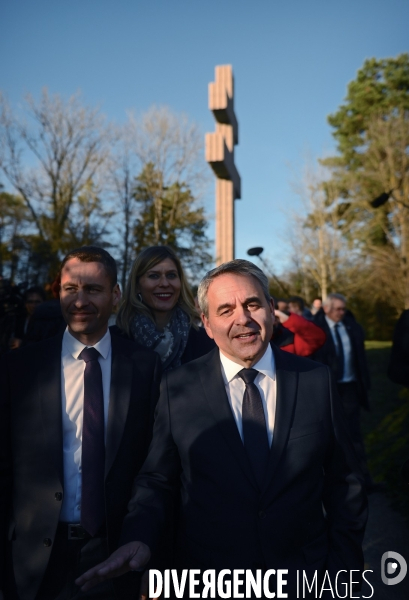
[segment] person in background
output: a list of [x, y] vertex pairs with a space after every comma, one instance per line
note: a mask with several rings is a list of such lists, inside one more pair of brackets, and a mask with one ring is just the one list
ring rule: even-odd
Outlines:
[[25, 293], [20, 290], [24, 285], [17, 285], [9, 279], [6, 279], [0, 275], [0, 357], [10, 351], [10, 341], [14, 334], [16, 327], [16, 320], [26, 315], [25, 311], [23, 298]]
[[322, 306], [322, 299], [320, 298], [315, 298], [312, 303], [310, 310], [311, 314], [314, 315], [319, 311]]
[[277, 309], [284, 313], [288, 314], [289, 310], [288, 308], [288, 304], [287, 300], [280, 298], [275, 301], [275, 305]]
[[305, 302], [301, 297], [297, 296], [293, 296], [289, 298], [288, 305], [289, 312], [303, 317], [307, 319], [311, 319], [312, 317], [311, 312], [305, 306]]
[[34, 286], [27, 289], [24, 295], [24, 300], [25, 314], [16, 319], [14, 334], [10, 340], [10, 349], [14, 350], [24, 345], [31, 320], [35, 311], [46, 299], [44, 290], [38, 286]]
[[323, 302], [323, 306], [314, 317], [314, 322], [326, 332], [326, 343], [315, 353], [312, 358], [327, 365], [330, 369], [331, 375], [342, 402], [350, 433], [365, 479], [367, 490], [372, 491], [374, 486], [368, 469], [360, 425], [360, 410], [361, 406], [369, 410], [368, 392], [370, 388], [370, 379], [364, 344], [364, 333], [362, 328], [346, 308], [346, 299], [343, 295], [331, 292]]
[[321, 347], [325, 342], [326, 336], [323, 330], [311, 321], [293, 312], [289, 315], [279, 310], [275, 310], [275, 321], [272, 341], [275, 345], [283, 350], [299, 356], [309, 357]]
[[159, 354], [164, 371], [176, 368], [207, 353], [214, 348], [214, 343], [202, 328], [197, 325], [197, 312], [193, 296], [188, 285], [181, 263], [175, 252], [169, 246], [153, 246], [143, 250], [134, 261], [117, 317], [117, 325], [121, 332], [141, 345], [153, 350]]
[[30, 320], [29, 326], [27, 330], [25, 342], [26, 345], [38, 342], [64, 332], [66, 325], [62, 314], [59, 296], [60, 288], [60, 275], [59, 273], [52, 283], [49, 288], [53, 298], [44, 302], [37, 306]]

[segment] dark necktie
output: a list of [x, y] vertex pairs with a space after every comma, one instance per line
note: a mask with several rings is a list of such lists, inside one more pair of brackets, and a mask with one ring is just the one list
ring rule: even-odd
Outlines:
[[344, 376], [344, 369], [345, 361], [343, 345], [339, 331], [339, 325], [337, 322], [334, 327], [335, 331], [335, 335], [337, 342], [337, 347], [336, 351], [337, 355], [337, 381], [341, 381]]
[[243, 369], [237, 374], [245, 381], [246, 386], [243, 398], [242, 413], [243, 442], [259, 487], [261, 488], [263, 483], [269, 455], [269, 447], [265, 417], [260, 393], [254, 381], [259, 372], [254, 369]]
[[104, 518], [104, 480], [105, 458], [104, 425], [104, 412], [102, 374], [101, 367], [98, 361], [100, 354], [95, 348], [85, 348], [78, 356], [86, 362], [84, 373], [84, 395], [83, 418], [82, 451], [82, 484], [81, 507], [81, 524], [91, 536], [95, 536], [103, 524]]

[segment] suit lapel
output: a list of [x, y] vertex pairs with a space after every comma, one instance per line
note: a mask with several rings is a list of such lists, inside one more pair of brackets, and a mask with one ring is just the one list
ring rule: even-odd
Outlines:
[[298, 373], [293, 370], [286, 369], [285, 352], [273, 348], [276, 370], [276, 409], [273, 439], [264, 485], [262, 491], [265, 492], [272, 481], [288, 439], [289, 434], [292, 423], [297, 391], [298, 381]]
[[112, 351], [111, 380], [107, 428], [106, 446], [105, 477], [107, 476], [115, 458], [121, 442], [128, 413], [131, 393], [133, 370], [133, 361], [121, 351], [120, 343], [121, 341], [116, 335], [111, 335]]
[[246, 476], [254, 487], [258, 490], [258, 487], [247, 456], [228, 400], [222, 375], [219, 353], [219, 349], [217, 348], [210, 353], [206, 365], [207, 369], [201, 369], [200, 376], [205, 396], [216, 421], [220, 431]]
[[61, 376], [61, 358], [62, 336], [58, 335], [50, 339], [50, 343], [45, 350], [37, 376], [38, 386], [38, 391], [40, 403], [42, 420], [44, 428], [44, 438], [47, 448], [47, 455], [54, 461], [58, 476], [63, 487], [63, 462], [62, 451], [63, 447], [62, 424]]

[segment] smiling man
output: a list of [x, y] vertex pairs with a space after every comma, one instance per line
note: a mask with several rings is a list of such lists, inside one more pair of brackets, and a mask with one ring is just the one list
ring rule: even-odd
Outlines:
[[285, 593], [295, 599], [297, 570], [311, 581], [316, 570], [322, 579], [326, 570], [333, 579], [339, 570], [360, 570], [364, 566], [361, 545], [366, 517], [366, 504], [361, 483], [353, 473], [354, 456], [346, 437], [337, 399], [332, 396], [328, 368], [279, 350], [270, 345], [273, 328], [274, 314], [266, 276], [252, 262], [235, 260], [211, 270], [199, 285], [198, 298], [206, 331], [219, 347], [207, 355], [165, 375], [149, 455], [138, 478], [122, 534], [123, 546], [106, 561], [88, 572], [77, 582], [87, 589], [103, 579], [145, 566], [172, 514], [174, 496], [180, 497], [175, 552], [175, 566], [180, 569], [214, 569], [287, 570]]
[[[0, 439], [0, 480], [1, 548], [6, 547], [6, 556], [0, 555], [0, 590], [5, 590], [5, 600], [58, 600], [88, 597], [75, 584], [75, 579], [85, 571], [108, 556], [117, 546], [122, 523], [131, 494], [133, 481], [145, 458], [150, 440], [155, 406], [159, 393], [160, 365], [156, 354], [109, 332], [108, 321], [120, 297], [115, 260], [105, 250], [95, 247], [82, 247], [69, 253], [61, 264], [60, 308], [68, 327], [63, 334], [16, 351], [5, 357], [1, 364]], [[133, 599], [139, 587], [138, 575], [134, 573], [115, 582], [105, 582], [91, 594], [94, 600]]]

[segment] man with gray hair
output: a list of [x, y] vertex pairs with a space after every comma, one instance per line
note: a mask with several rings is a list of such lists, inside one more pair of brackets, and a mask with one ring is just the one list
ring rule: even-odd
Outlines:
[[108, 560], [89, 571], [76, 582], [85, 590], [103, 580], [146, 565], [174, 511], [174, 499], [178, 497], [179, 515], [176, 527], [175, 561], [173, 566], [179, 569], [222, 570], [245, 569], [260, 573], [273, 569], [287, 570], [285, 591], [290, 598], [296, 597], [297, 573], [303, 571], [309, 579], [323, 580], [326, 570], [333, 581], [340, 570], [359, 570], [363, 569], [362, 540], [366, 517], [366, 502], [360, 482], [354, 474], [354, 454], [348, 444], [337, 399], [332, 397], [329, 370], [319, 364], [282, 351], [270, 345], [274, 320], [274, 305], [269, 294], [267, 278], [259, 268], [246, 260], [235, 260], [211, 270], [200, 283], [198, 297], [206, 330], [218, 347], [208, 354], [164, 375], [149, 455], [135, 483], [135, 493], [123, 526], [122, 545]]
[[369, 373], [364, 345], [364, 331], [346, 307], [346, 298], [340, 293], [331, 293], [324, 299], [322, 308], [314, 317], [314, 322], [325, 331], [327, 338], [325, 344], [314, 354], [313, 358], [329, 366], [331, 375], [341, 399], [352, 439], [360, 464], [368, 491], [372, 491], [374, 487], [367, 465], [364, 446], [360, 426], [360, 406], [369, 409], [368, 393], [370, 386]]

